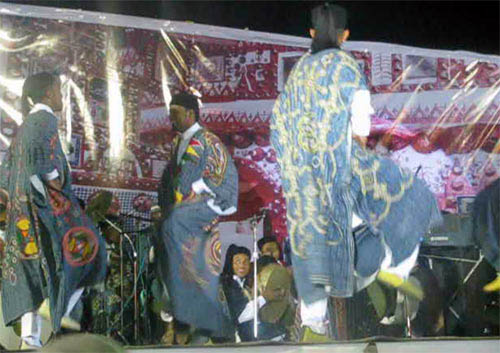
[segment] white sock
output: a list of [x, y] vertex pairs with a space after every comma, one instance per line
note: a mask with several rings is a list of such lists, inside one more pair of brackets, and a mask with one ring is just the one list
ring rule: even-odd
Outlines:
[[29, 312], [24, 314], [21, 318], [21, 337], [24, 342], [32, 346], [42, 347], [41, 336], [41, 330], [42, 320], [41, 316], [34, 312]]
[[309, 304], [307, 304], [301, 299], [300, 306], [300, 311], [302, 323], [302, 326], [306, 326], [310, 327], [312, 331], [318, 334], [325, 335], [327, 330], [327, 324], [326, 320], [327, 310], [327, 298], [324, 298]]
[[68, 303], [67, 309], [64, 315], [65, 316], [69, 316], [69, 315], [77, 303], [83, 293], [84, 289], [83, 287], [78, 289], [71, 295], [71, 296]]
[[410, 256], [406, 258], [398, 264], [394, 266], [390, 266], [386, 268], [382, 267], [385, 271], [396, 275], [406, 280], [407, 280], [412, 269], [415, 265], [417, 261], [420, 247], [419, 243], [415, 248]]

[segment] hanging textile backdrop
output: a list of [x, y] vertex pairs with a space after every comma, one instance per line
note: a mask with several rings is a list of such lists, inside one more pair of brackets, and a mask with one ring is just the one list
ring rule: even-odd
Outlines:
[[[238, 213], [227, 221], [245, 220], [265, 206], [269, 211], [273, 232], [282, 240], [286, 235], [285, 203], [281, 194], [279, 172], [274, 151], [269, 145], [269, 117], [273, 104], [295, 62], [307, 49], [310, 40], [296, 37], [185, 23], [89, 12], [7, 4], [0, 4], [0, 110], [0, 147], [3, 155], [22, 120], [20, 113], [20, 97], [23, 80], [27, 75], [44, 70], [57, 71], [63, 79], [65, 109], [62, 113], [61, 129], [70, 157], [76, 193], [84, 200], [97, 189], [106, 188], [116, 193], [124, 214], [147, 217], [149, 206], [155, 203], [157, 183], [170, 155], [173, 134], [166, 107], [172, 94], [193, 87], [203, 95], [202, 123], [221, 137], [235, 158], [240, 173], [240, 201]], [[464, 52], [430, 50], [378, 43], [350, 42], [344, 47], [355, 56], [368, 79], [375, 111], [369, 146], [387, 154], [402, 166], [410, 168], [426, 181], [436, 195], [442, 209], [452, 212], [466, 212], [467, 201], [500, 175], [500, 94], [500, 57]]]

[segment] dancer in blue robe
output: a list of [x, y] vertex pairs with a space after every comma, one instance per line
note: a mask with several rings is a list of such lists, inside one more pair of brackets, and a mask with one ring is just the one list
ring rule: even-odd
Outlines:
[[22, 99], [24, 120], [10, 146], [9, 150], [2, 163], [0, 177], [0, 196], [6, 208], [6, 245], [2, 265], [2, 300], [4, 320], [8, 326], [21, 318], [23, 344], [32, 347], [40, 347], [41, 315], [51, 318], [52, 328], [57, 333], [62, 326], [78, 329], [79, 325], [67, 317], [85, 287], [103, 281], [106, 269], [106, 253], [103, 239], [84, 213], [71, 189], [71, 176], [69, 166], [60, 141], [57, 128], [58, 120], [53, 111], [61, 111], [62, 103], [59, 77], [48, 73], [41, 73], [29, 77], [25, 80]]
[[[422, 291], [404, 280], [417, 258], [420, 239], [434, 223], [440, 222], [440, 214], [434, 196], [424, 183], [389, 160], [366, 150], [359, 141], [370, 133], [370, 115], [373, 111], [366, 79], [355, 59], [348, 53], [340, 49], [340, 44], [348, 38], [346, 11], [338, 6], [326, 4], [316, 7], [312, 13], [312, 48], [295, 65], [282, 92], [276, 101], [271, 119], [271, 142], [276, 151], [281, 170], [283, 190], [287, 205], [288, 230], [292, 249], [293, 272], [301, 302], [302, 323], [321, 335], [327, 331], [324, 326], [327, 296], [347, 297], [377, 279], [417, 297], [422, 297]], [[374, 241], [362, 242], [374, 252], [370, 256], [363, 255], [364, 248], [353, 235], [353, 219], [365, 225]]]
[[218, 217], [236, 212], [238, 193], [238, 175], [232, 158], [219, 138], [198, 123], [199, 113], [198, 99], [193, 95], [182, 93], [173, 97], [170, 106], [170, 115], [174, 128], [182, 134], [174, 143], [174, 153], [170, 162], [163, 174], [159, 192], [159, 203], [165, 218], [160, 234], [163, 248], [155, 249], [161, 265], [162, 278], [171, 298], [174, 316], [176, 320], [204, 331], [204, 336], [223, 337], [233, 337], [234, 329], [223, 291], [219, 283], [219, 276], [221, 271], [220, 246], [217, 224]]

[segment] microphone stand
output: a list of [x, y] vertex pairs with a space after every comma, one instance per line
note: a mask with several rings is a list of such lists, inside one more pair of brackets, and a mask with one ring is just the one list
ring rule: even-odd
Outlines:
[[253, 326], [254, 338], [258, 338], [258, 302], [257, 298], [258, 296], [257, 285], [258, 281], [257, 274], [257, 261], [259, 257], [257, 242], [257, 223], [265, 217], [265, 213], [262, 213], [260, 216], [254, 215], [251, 220], [250, 223], [252, 229], [253, 237], [253, 254], [252, 254], [254, 277], [253, 289], [254, 313], [254, 319]]
[[121, 331], [123, 334], [124, 324], [124, 305], [123, 301], [124, 297], [124, 272], [123, 249], [123, 238], [125, 237], [130, 244], [132, 248], [133, 256], [133, 266], [134, 288], [133, 287], [134, 295], [134, 341], [137, 342], [138, 336], [138, 309], [137, 286], [137, 252], [135, 248], [134, 244], [129, 235], [99, 212], [96, 212], [96, 216], [97, 214], [103, 222], [104, 220], [107, 224], [120, 233], [120, 241], [119, 245], [120, 249], [120, 294], [121, 298], [120, 305], [120, 323]]

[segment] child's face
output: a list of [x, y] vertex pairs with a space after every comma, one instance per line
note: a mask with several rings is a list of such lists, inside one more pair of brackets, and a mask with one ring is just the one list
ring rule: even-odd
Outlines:
[[233, 257], [232, 266], [234, 274], [241, 278], [243, 278], [247, 276], [249, 272], [250, 268], [250, 261], [249, 257], [245, 254], [238, 254]]

